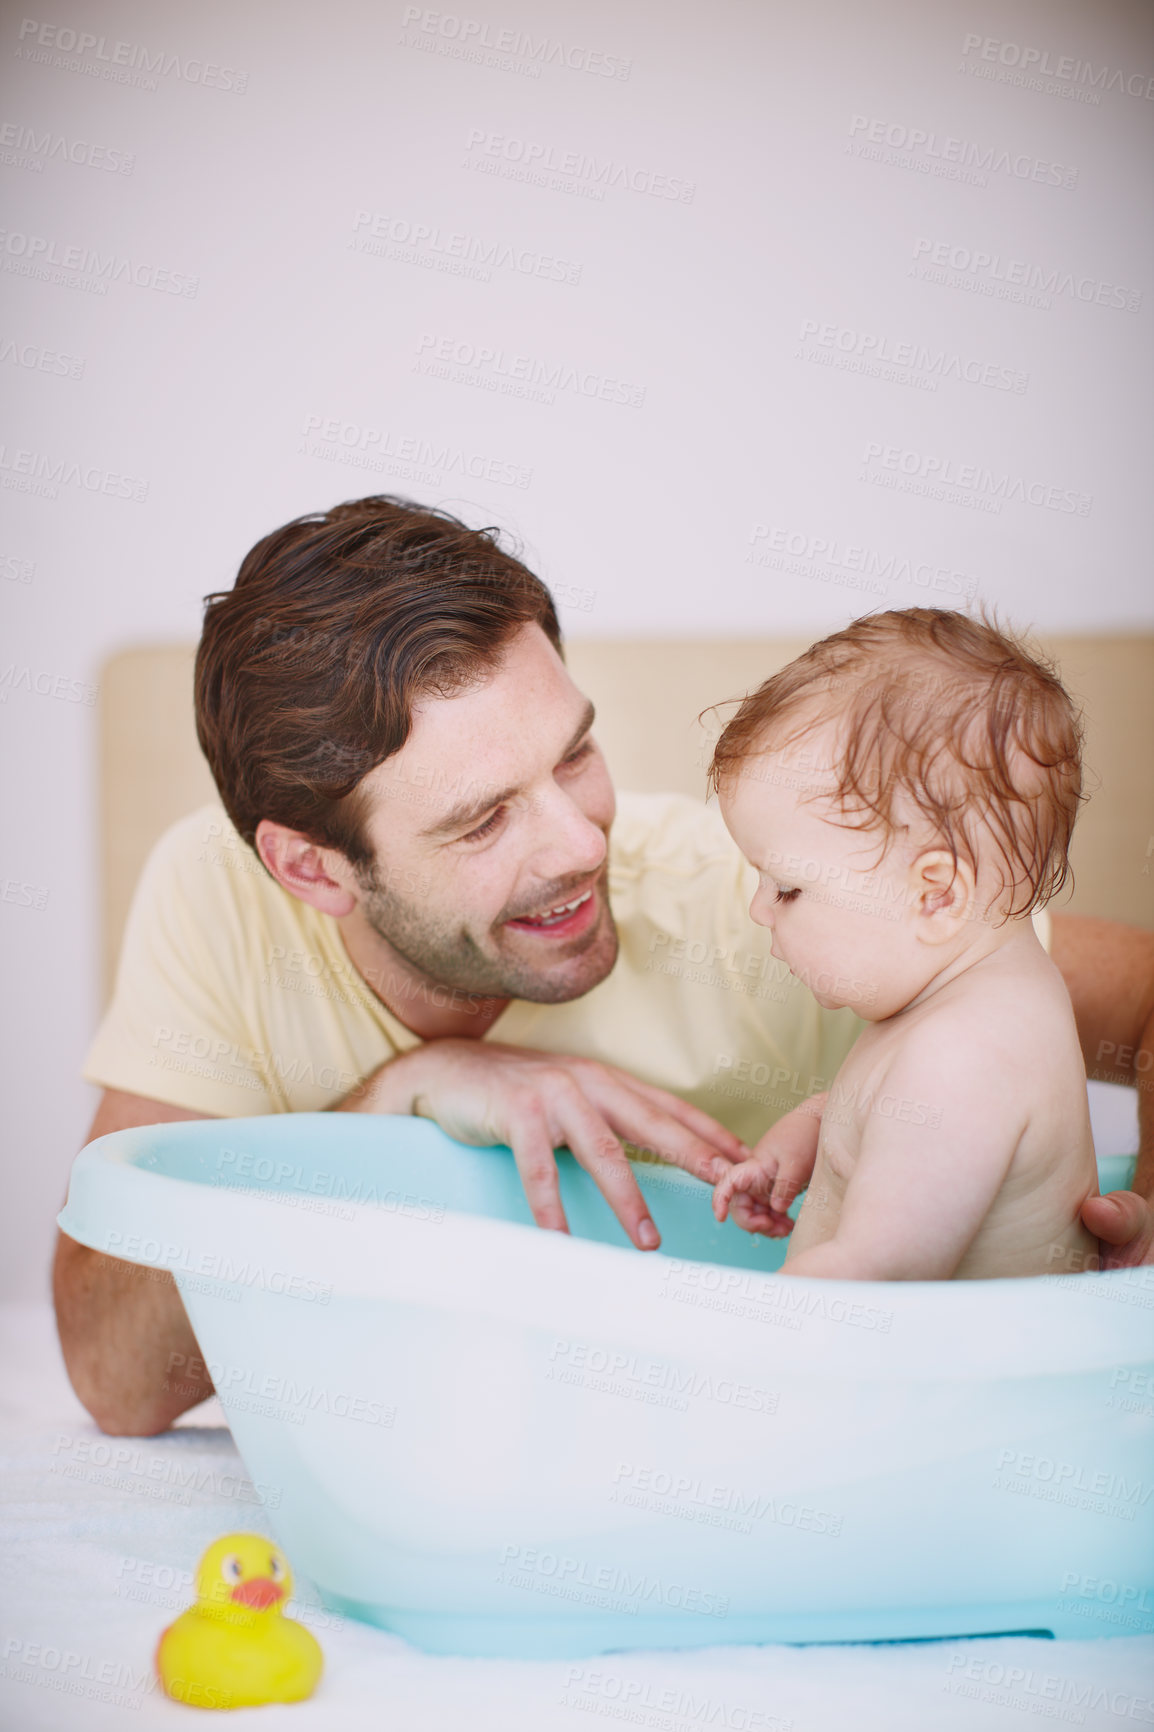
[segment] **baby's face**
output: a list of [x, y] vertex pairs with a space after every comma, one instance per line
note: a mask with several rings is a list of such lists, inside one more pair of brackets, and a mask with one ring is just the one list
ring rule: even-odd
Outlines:
[[932, 978], [941, 961], [916, 941], [917, 912], [908, 895], [908, 867], [914, 851], [894, 841], [882, 859], [879, 832], [851, 829], [822, 792], [832, 790], [832, 776], [811, 761], [822, 756], [819, 742], [816, 749], [759, 754], [720, 794], [722, 817], [746, 859], [758, 870], [760, 883], [749, 910], [753, 919], [773, 932], [773, 952], [826, 1008], [847, 1006], [871, 1022], [890, 1016], [912, 1001]]

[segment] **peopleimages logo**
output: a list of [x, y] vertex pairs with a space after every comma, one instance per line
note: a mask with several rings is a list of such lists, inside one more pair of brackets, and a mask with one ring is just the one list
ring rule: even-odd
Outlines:
[[158, 1690], [158, 1680], [149, 1665], [138, 1670], [130, 1663], [16, 1636], [5, 1638], [0, 1657], [0, 1678], [32, 1688], [51, 1688], [71, 1697], [78, 1697], [116, 1707], [139, 1710], [146, 1698]]
[[678, 1683], [662, 1684], [589, 1665], [572, 1665], [566, 1675], [560, 1704], [631, 1724], [663, 1729], [667, 1732], [690, 1732], [690, 1728], [718, 1728], [725, 1732], [794, 1732], [795, 1723], [771, 1712], [750, 1706], [738, 1698], [701, 1695], [696, 1689]]
[[155, 76], [171, 76], [188, 83], [243, 95], [247, 87], [247, 72], [135, 43], [107, 38], [73, 28], [24, 18], [21, 22], [16, 56], [21, 59], [153, 90], [157, 88]]
[[[497, 28], [487, 22], [408, 4], [402, 15], [402, 28], [412, 33], [414, 40], [400, 39], [403, 46], [456, 47], [460, 57], [498, 65], [499, 69], [522, 70], [537, 78], [543, 65], [624, 81], [629, 78], [633, 63], [628, 59], [544, 35], [536, 36], [513, 27]], [[421, 43], [420, 35], [434, 40]]]
[[955, 595], [969, 602], [978, 591], [976, 578], [948, 567], [890, 552], [883, 552], [858, 543], [845, 542], [835, 536], [817, 535], [780, 525], [755, 523], [749, 537], [750, 550], [746, 555], [746, 562], [788, 569], [802, 575], [820, 575], [823, 571], [841, 572], [847, 587], [868, 588], [880, 595], [887, 595], [892, 584], [904, 583], [928, 593]]
[[[1108, 1723], [1097, 1714], [1098, 1709], [1116, 1717], [1118, 1725], [1150, 1725], [1154, 1716], [1154, 1701], [1106, 1686], [980, 1655], [955, 1653], [949, 1661], [943, 1691], [1000, 1707], [1010, 1707], [1039, 1719], [1054, 1720], [1080, 1726], [1087, 1725], [1086, 1710], [1096, 1713], [1092, 1725], [1101, 1728]], [[983, 1714], [983, 1723], [995, 1724]], [[996, 1724], [1008, 1723], [1001, 1718]]]
[[245, 1261], [236, 1263], [228, 1254], [208, 1251], [195, 1254], [186, 1247], [130, 1234], [109, 1232], [104, 1250], [110, 1256], [163, 1269], [181, 1276], [200, 1275], [227, 1286], [244, 1287], [285, 1297], [328, 1305], [332, 1295], [332, 1285], [295, 1273]]
[[1003, 502], [1016, 502], [1086, 518], [1092, 510], [1093, 496], [1067, 488], [988, 468], [979, 464], [956, 462], [953, 458], [869, 441], [863, 451], [862, 461], [867, 466], [865, 480], [889, 474], [942, 488], [954, 488], [988, 501], [999, 511]]
[[1129, 1626], [1135, 1630], [1148, 1629], [1154, 1616], [1154, 1590], [1106, 1577], [1071, 1570], [1064, 1574], [1060, 1590], [1064, 1600], [1064, 1609], [1100, 1622], [1108, 1622], [1118, 1626]]
[[778, 1280], [756, 1272], [667, 1259], [662, 1271], [666, 1296], [673, 1300], [764, 1321], [780, 1322], [786, 1327], [799, 1329], [807, 1319], [832, 1322], [882, 1333], [891, 1333], [894, 1312], [846, 1298], [809, 1291], [809, 1283]]
[[631, 1611], [667, 1609], [720, 1618], [728, 1616], [729, 1597], [675, 1579], [632, 1573], [627, 1567], [616, 1564], [596, 1564], [587, 1559], [516, 1544], [503, 1546], [495, 1584], [545, 1593], [611, 1610]]
[[[966, 139], [900, 123], [854, 114], [851, 119], [848, 136], [856, 143], [902, 154], [892, 159], [895, 166], [913, 167], [930, 174], [951, 166], [977, 171], [977, 184], [986, 185], [985, 174], [1006, 174], [1016, 179], [1068, 189], [1076, 187], [1079, 172], [1077, 168], [994, 145], [981, 145]], [[891, 161], [889, 155], [879, 155], [878, 160]]]
[[767, 1493], [751, 1492], [690, 1474], [669, 1472], [645, 1464], [619, 1463], [609, 1501], [747, 1534], [753, 1533], [753, 1523], [763, 1521], [829, 1537], [839, 1537], [842, 1527], [843, 1515]]
[[62, 244], [51, 238], [22, 232], [0, 229], [0, 268], [15, 274], [38, 277], [43, 280], [62, 280], [66, 286], [91, 287], [94, 292], [106, 294], [109, 282], [127, 282], [136, 287], [196, 299], [199, 285], [198, 278], [172, 272], [140, 259], [73, 244]]
[[1048, 48], [1042, 48], [971, 33], [964, 36], [963, 59], [974, 65], [984, 62], [1039, 78], [1051, 78], [1062, 84], [1090, 87], [1095, 90], [1112, 91], [1146, 100], [1154, 99], [1154, 76], [1136, 72], [1125, 72], [1106, 63], [1096, 67], [1092, 62], [1068, 55], [1053, 56]]
[[28, 664], [20, 665], [10, 661], [0, 672], [0, 703], [6, 703], [11, 692], [21, 690], [62, 701], [82, 704], [88, 707], [96, 706], [99, 686], [45, 670], [33, 670]]
[[605, 1392], [627, 1396], [645, 1403], [687, 1411], [691, 1400], [708, 1400], [745, 1411], [771, 1416], [777, 1413], [779, 1394], [759, 1386], [638, 1354], [583, 1341], [555, 1339], [549, 1351], [545, 1380], [599, 1389]]
[[1097, 1469], [1080, 1462], [1065, 1461], [1007, 1447], [999, 1451], [993, 1488], [1132, 1521], [1139, 1510], [1145, 1508], [1154, 1493], [1154, 1484], [1132, 1479], [1109, 1469]]
[[448, 381], [552, 405], [558, 392], [569, 391], [586, 399], [639, 408], [645, 403], [645, 386], [575, 365], [516, 354], [502, 348], [426, 333], [419, 337], [413, 371]]
[[580, 284], [582, 265], [535, 249], [479, 238], [463, 232], [442, 230], [440, 226], [358, 209], [353, 221], [353, 249], [396, 262], [416, 263], [425, 267], [490, 282], [492, 270], [509, 270], [518, 275], [575, 286]]
[[496, 457], [456, 447], [445, 442], [311, 413], [306, 417], [300, 454], [347, 463], [354, 467], [388, 473], [404, 473], [412, 469], [439, 480], [448, 474], [524, 489], [531, 484], [533, 470]]
[[102, 171], [129, 175], [133, 173], [136, 159], [133, 153], [48, 131], [40, 132], [31, 126], [15, 122], [0, 124], [0, 159], [12, 166], [27, 167], [39, 172], [47, 161], [61, 161]]
[[901, 383], [916, 383], [936, 392], [939, 380], [951, 380], [1023, 395], [1029, 383], [1028, 373], [923, 342], [896, 339], [888, 335], [806, 318], [799, 329], [797, 357]]
[[589, 197], [601, 200], [608, 187], [662, 200], [693, 203], [697, 183], [658, 172], [646, 165], [609, 157], [602, 159], [581, 150], [563, 150], [547, 142], [473, 128], [468, 136], [463, 167], [511, 178], [526, 178], [539, 185], [551, 177], [571, 190], [580, 188]]
[[78, 461], [28, 449], [12, 449], [0, 443], [0, 487], [55, 499], [60, 486], [75, 486], [87, 492], [143, 503], [147, 500], [149, 484], [146, 480]]
[[943, 282], [945, 286], [970, 288], [979, 293], [1047, 308], [1061, 295], [1088, 305], [1139, 312], [1143, 291], [1055, 266], [1035, 264], [981, 249], [921, 236], [913, 246], [914, 265], [910, 274], [923, 280]]
[[85, 370], [85, 361], [74, 356], [33, 344], [22, 342], [7, 336], [0, 336], [0, 362], [8, 362], [27, 370], [39, 371], [74, 380], [82, 380]]
[[[164, 1449], [150, 1454], [139, 1447], [139, 1441], [57, 1434], [50, 1470], [75, 1478], [89, 1478], [92, 1483], [105, 1483], [122, 1490], [143, 1488], [151, 1496], [188, 1504], [193, 1491], [276, 1508], [280, 1503], [281, 1489], [202, 1462], [184, 1462]], [[139, 1486], [131, 1484], [134, 1476]]]
[[291, 1191], [378, 1207], [384, 1210], [438, 1223], [444, 1218], [445, 1208], [443, 1202], [415, 1193], [398, 1190], [387, 1185], [367, 1182], [364, 1178], [352, 1179], [340, 1172], [315, 1171], [300, 1163], [257, 1156], [225, 1147], [219, 1151], [217, 1166], [222, 1182], [235, 1190], [248, 1183], [254, 1189], [265, 1187], [277, 1192]]

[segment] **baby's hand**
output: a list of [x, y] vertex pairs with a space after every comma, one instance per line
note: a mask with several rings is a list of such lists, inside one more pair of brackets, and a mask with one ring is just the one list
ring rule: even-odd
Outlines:
[[734, 1220], [746, 1231], [774, 1237], [787, 1236], [794, 1224], [787, 1214], [774, 1208], [771, 1201], [778, 1175], [776, 1162], [771, 1157], [767, 1162], [754, 1158], [737, 1165], [731, 1165], [715, 1187], [713, 1198], [714, 1215], [721, 1222], [732, 1212]]
[[788, 1235], [794, 1225], [786, 1212], [798, 1194], [809, 1184], [815, 1163], [825, 1096], [814, 1096], [776, 1123], [759, 1142], [750, 1159], [722, 1170], [714, 1191], [713, 1206], [716, 1219], [724, 1221], [732, 1209], [734, 1220], [745, 1230], [777, 1237]]
[[724, 1219], [727, 1211], [744, 1231], [774, 1238], [786, 1237], [792, 1232], [794, 1223], [788, 1214], [777, 1210], [754, 1191], [745, 1192], [734, 1188], [728, 1198], [719, 1200], [715, 1191], [714, 1209], [718, 1219]]

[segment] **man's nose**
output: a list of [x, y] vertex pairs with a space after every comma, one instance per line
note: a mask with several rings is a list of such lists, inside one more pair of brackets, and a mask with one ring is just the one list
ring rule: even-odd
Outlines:
[[603, 830], [567, 795], [558, 789], [554, 796], [542, 797], [537, 815], [539, 842], [533, 860], [534, 871], [544, 879], [562, 879], [599, 870], [607, 855], [607, 841]]

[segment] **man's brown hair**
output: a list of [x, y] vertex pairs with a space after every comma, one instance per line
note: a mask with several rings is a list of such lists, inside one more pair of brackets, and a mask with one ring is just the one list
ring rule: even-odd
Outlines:
[[452, 695], [496, 666], [510, 637], [525, 624], [538, 624], [560, 653], [561, 632], [549, 590], [503, 546], [497, 529], [473, 530], [447, 512], [387, 496], [371, 496], [299, 518], [259, 540], [243, 561], [233, 589], [209, 595], [195, 670], [196, 731], [227, 811], [243, 840], [252, 844], [259, 821], [268, 818], [342, 852], [357, 869], [373, 863], [357, 785], [368, 772], [403, 746], [411, 730], [413, 702], [424, 694]]
[[898, 802], [910, 801], [943, 846], [977, 870], [978, 829], [985, 829], [1001, 857], [1003, 889], [1012, 891], [1008, 913], [1022, 916], [1043, 905], [1068, 881], [1070, 837], [1081, 798], [1082, 719], [1053, 665], [1024, 640], [986, 618], [943, 609], [912, 608], [868, 615], [819, 642], [744, 699], [717, 742], [709, 773], [710, 787], [718, 790], [758, 753], [783, 747], [831, 723], [835, 731], [834, 787], [821, 790], [839, 805], [847, 823], [863, 830], [879, 830], [886, 846], [902, 825]]

